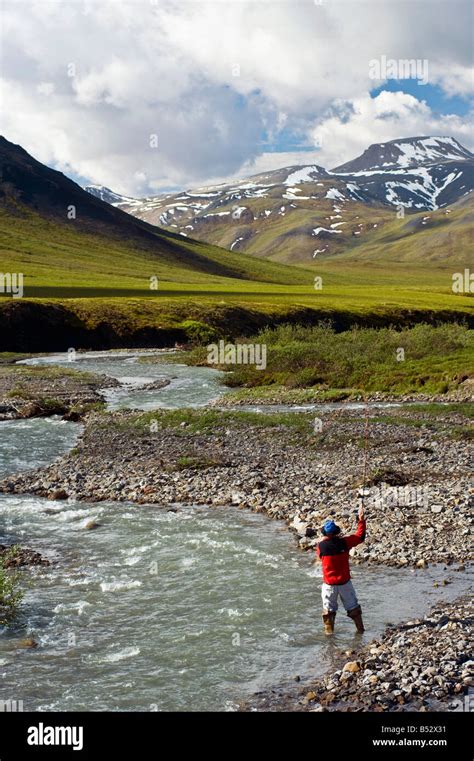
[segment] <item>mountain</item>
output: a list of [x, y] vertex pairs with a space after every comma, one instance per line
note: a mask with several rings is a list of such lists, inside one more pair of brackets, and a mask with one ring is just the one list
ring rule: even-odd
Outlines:
[[[384, 227], [398, 221], [403, 211], [406, 217], [418, 212], [434, 212], [467, 197], [474, 186], [474, 156], [451, 137], [414, 137], [371, 146], [360, 157], [331, 171], [317, 165], [286, 167], [233, 182], [147, 198], [129, 204], [120, 201], [120, 208], [147, 222], [233, 251], [241, 251], [260, 257], [290, 264], [308, 264], [317, 259], [338, 255], [375, 239]], [[406, 234], [411, 235], [413, 230], [408, 226]]]
[[350, 246], [335, 258], [340, 264], [354, 262], [359, 264], [372, 262], [388, 266], [401, 264], [437, 266], [454, 271], [472, 266], [472, 253], [474, 246], [473, 232], [474, 228], [474, 208], [472, 196], [464, 196], [447, 208], [407, 215], [401, 219], [394, 217], [383, 225], [372, 230], [359, 245]]
[[373, 200], [388, 205], [402, 206], [410, 210], [420, 210], [431, 211], [451, 204], [474, 189], [474, 155], [452, 137], [416, 137], [390, 141], [386, 143], [372, 145], [358, 158], [334, 169], [333, 174], [356, 183], [368, 201]]
[[119, 208], [123, 206], [129, 207], [135, 204], [141, 205], [141, 201], [132, 197], [124, 196], [114, 192], [105, 186], [91, 185], [85, 186], [84, 190], [103, 201]]
[[0, 230], [2, 246], [2, 261], [6, 260], [10, 271], [23, 273], [30, 289], [40, 282], [50, 284], [51, 288], [104, 288], [125, 287], [150, 292], [150, 278], [155, 277], [166, 283], [203, 283], [207, 289], [221, 280], [244, 280], [287, 284], [308, 282], [311, 274], [278, 264], [266, 268], [252, 257], [227, 251], [156, 227], [132, 216], [87, 192], [60, 172], [51, 169], [37, 161], [20, 146], [0, 137]]
[[474, 155], [452, 137], [416, 137], [412, 138], [392, 140], [386, 143], [372, 144], [361, 156], [334, 169], [333, 173], [346, 173], [363, 172], [392, 168], [410, 168], [439, 163], [447, 161], [472, 160]]

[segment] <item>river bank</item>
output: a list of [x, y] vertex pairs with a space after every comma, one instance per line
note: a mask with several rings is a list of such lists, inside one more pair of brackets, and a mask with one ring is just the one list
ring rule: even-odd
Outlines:
[[[52, 499], [71, 499], [95, 502], [109, 500], [172, 506], [181, 503], [221, 506], [231, 504], [283, 520], [294, 533], [300, 547], [309, 551], [317, 544], [320, 527], [327, 516], [334, 516], [346, 532], [354, 529], [354, 515], [361, 486], [365, 420], [362, 411], [337, 409], [315, 418], [313, 413], [262, 414], [208, 410], [156, 410], [146, 413], [123, 411], [88, 414], [83, 432], [74, 449], [48, 467], [6, 477], [0, 484], [0, 490], [7, 493], [29, 493]], [[369, 516], [369, 533], [366, 543], [354, 552], [354, 562], [402, 567], [423, 567], [430, 563], [461, 564], [470, 558], [469, 527], [473, 498], [469, 464], [473, 448], [468, 439], [470, 421], [466, 408], [438, 410], [408, 409], [369, 410], [368, 475], [364, 497]], [[315, 420], [321, 431], [315, 432]]]
[[[109, 577], [100, 580], [99, 592], [129, 589], [122, 622], [126, 628], [131, 605], [136, 605], [135, 586], [149, 591], [147, 606], [156, 604], [156, 593], [147, 570], [162, 542], [147, 544], [155, 519], [164, 527], [176, 520], [172, 544], [196, 541], [186, 534], [191, 504], [219, 523], [238, 508], [282, 521], [291, 531], [300, 549], [311, 552], [318, 541], [320, 525], [331, 514], [348, 533], [356, 526], [354, 512], [361, 493], [365, 425], [363, 405], [356, 408], [327, 398], [311, 412], [225, 410], [208, 404], [218, 390], [218, 376], [207, 370], [168, 362], [164, 356], [154, 368], [136, 358], [81, 355], [81, 366], [94, 374], [102, 407], [87, 410], [69, 451], [49, 465], [18, 474], [9, 469], [0, 486], [8, 513], [23, 515], [25, 505], [40, 523], [69, 527], [54, 547], [39, 543], [40, 555], [23, 548], [22, 564], [47, 565], [49, 560], [71, 596], [85, 584], [90, 596], [97, 582], [86, 567], [70, 588], [69, 570], [58, 561], [71, 530], [86, 531], [88, 545], [101, 545], [100, 558], [110, 543], [108, 534], [111, 518], [124, 513], [123, 546], [130, 548], [130, 526], [149, 521], [134, 555]], [[295, 574], [292, 606], [303, 606], [299, 614], [292, 610], [291, 621], [308, 616], [308, 631], [317, 638], [327, 675], [314, 677], [314, 669], [298, 666], [301, 681], [282, 682], [292, 670], [292, 651], [281, 651], [281, 664], [263, 690], [245, 684], [239, 694], [258, 694], [240, 706], [242, 710], [436, 710], [451, 700], [463, 700], [468, 686], [465, 663], [467, 614], [462, 600], [459, 623], [448, 600], [465, 590], [468, 577], [463, 571], [470, 557], [469, 526], [473, 499], [470, 478], [472, 405], [457, 403], [369, 407], [368, 474], [364, 496], [369, 522], [367, 542], [354, 551], [356, 583], [368, 612], [368, 637], [378, 639], [362, 649], [354, 648], [351, 626], [339, 615], [334, 643], [344, 643], [337, 666], [320, 626], [318, 585], [312, 575], [305, 599], [299, 599], [301, 578]], [[396, 626], [379, 638], [385, 622], [428, 609], [420, 597], [420, 583], [439, 603], [439, 620]], [[373, 586], [381, 569], [386, 596], [402, 573], [401, 602], [394, 600], [381, 619], [380, 602], [371, 604]], [[210, 552], [208, 574], [215, 568], [214, 550], [219, 541], [227, 558], [229, 537], [226, 529], [202, 537]], [[115, 643], [104, 659], [134, 658], [149, 645], [141, 641], [136, 647], [124, 646], [117, 654]], [[222, 616], [254, 616], [243, 599], [239, 605], [221, 603]], [[72, 597], [70, 611], [88, 611], [88, 595]], [[71, 426], [51, 417], [49, 421], [23, 421], [21, 425]], [[269, 590], [254, 611], [263, 610], [271, 598]], [[183, 559], [183, 569], [197, 562], [198, 554]], [[44, 364], [35, 368], [48, 386]], [[70, 378], [67, 368], [48, 368]], [[30, 529], [20, 532], [32, 547]], [[174, 409], [155, 409], [160, 404], [175, 404]], [[443, 660], [449, 643], [453, 657]], [[175, 696], [169, 695], [168, 707], [174, 707]], [[149, 555], [142, 571], [144, 547]], [[144, 673], [149, 673], [149, 662], [143, 659]], [[190, 590], [204, 577], [199, 573]], [[130, 560], [134, 572], [125, 575]], [[318, 575], [319, 567], [310, 567], [310, 573]], [[209, 405], [192, 409], [188, 403]], [[263, 518], [249, 513], [245, 520]], [[234, 536], [242, 537], [240, 523]], [[230, 617], [231, 633], [237, 627]], [[234, 698], [233, 711], [241, 704]], [[40, 635], [38, 653], [44, 646]], [[224, 584], [223, 600], [229, 593]]]
[[364, 711], [387, 712], [416, 711], [470, 711], [469, 702], [474, 701], [474, 662], [469, 654], [469, 642], [472, 630], [474, 610], [472, 599], [465, 596], [450, 602], [437, 603], [426, 616], [388, 627], [381, 638], [373, 641], [358, 650], [340, 651], [335, 656], [336, 666], [320, 679], [301, 682], [297, 680], [255, 695], [252, 699], [241, 704], [240, 711]]
[[473, 379], [467, 379], [458, 390], [440, 394], [409, 393], [395, 394], [380, 392], [363, 392], [352, 389], [318, 389], [314, 388], [292, 389], [280, 386], [233, 389], [213, 402], [212, 406], [225, 409], [255, 405], [263, 406], [280, 405], [315, 405], [336, 402], [379, 403], [394, 403], [398, 404], [417, 403], [434, 403], [438, 404], [471, 403], [474, 398], [474, 383]]
[[0, 421], [5, 420], [62, 415], [67, 419], [78, 420], [90, 410], [105, 405], [101, 390], [116, 387], [120, 384], [115, 379], [105, 375], [84, 372], [71, 368], [63, 368], [43, 366], [31, 366], [19, 364], [0, 364]]

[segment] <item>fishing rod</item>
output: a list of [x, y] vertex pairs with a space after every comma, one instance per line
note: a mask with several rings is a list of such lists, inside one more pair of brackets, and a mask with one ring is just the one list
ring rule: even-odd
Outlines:
[[369, 428], [369, 407], [367, 397], [365, 394], [365, 415], [364, 438], [364, 449], [363, 470], [363, 474], [361, 496], [361, 505], [363, 510], [365, 507], [364, 503], [365, 497], [365, 489], [367, 478], [368, 450]]

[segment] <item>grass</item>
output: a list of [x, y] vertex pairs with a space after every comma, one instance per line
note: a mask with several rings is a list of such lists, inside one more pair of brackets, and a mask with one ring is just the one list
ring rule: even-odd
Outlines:
[[5, 391], [4, 398], [14, 398], [28, 400], [34, 399], [46, 407], [61, 405], [61, 402], [50, 398], [40, 399], [39, 394], [49, 390], [49, 384], [66, 379], [70, 380], [82, 387], [92, 382], [97, 377], [92, 373], [65, 367], [20, 365], [4, 364], [0, 363], [0, 387], [7, 389], [9, 384], [13, 383], [12, 387]]
[[[206, 316], [222, 311], [221, 307], [234, 307], [263, 314], [269, 317], [302, 308], [325, 313], [345, 313], [352, 319], [369, 315], [380, 322], [394, 320], [403, 312], [412, 311], [412, 318], [421, 313], [438, 313], [440, 317], [472, 314], [472, 295], [452, 293], [452, 275], [457, 265], [442, 262], [426, 264], [414, 261], [408, 265], [386, 257], [386, 261], [346, 261], [343, 257], [310, 264], [307, 268], [284, 265], [250, 255], [230, 251], [157, 230], [156, 248], [109, 236], [81, 231], [73, 226], [44, 218], [23, 206], [20, 213], [13, 215], [0, 208], [0, 247], [3, 271], [24, 274], [24, 299], [47, 299], [54, 305], [62, 304], [74, 313], [87, 314], [91, 322], [100, 312], [100, 319], [107, 321], [111, 315], [119, 314], [131, 322], [138, 320], [137, 313], [143, 311], [142, 324], [162, 323], [164, 327], [191, 319], [213, 324]], [[314, 290], [314, 275], [322, 276], [322, 290]], [[150, 289], [150, 277], [158, 277], [158, 290]], [[0, 304], [12, 302], [11, 295], [1, 295]]]
[[[353, 399], [360, 400], [363, 396], [363, 391], [354, 389], [290, 388], [283, 386], [273, 385], [247, 388], [234, 388], [219, 400], [219, 404], [225, 406], [239, 404], [308, 404], [316, 402], [326, 403], [335, 402]], [[225, 378], [223, 382], [227, 383], [229, 379]]]
[[[97, 234], [80, 230], [76, 226], [45, 218], [22, 206], [17, 215], [13, 215], [0, 207], [0, 243], [2, 259], [2, 271], [24, 273], [25, 295], [46, 297], [51, 296], [67, 297], [72, 295], [105, 294], [154, 296], [158, 292], [170, 290], [232, 290], [238, 281], [290, 284], [303, 284], [311, 278], [303, 270], [263, 261], [248, 255], [236, 254], [214, 246], [167, 233], [156, 228], [156, 240], [154, 245], [110, 236], [104, 232]], [[150, 278], [158, 277], [158, 291], [152, 290]]]
[[[332, 320], [339, 330], [344, 330], [355, 324], [368, 326], [411, 325], [420, 322], [458, 321], [469, 318], [473, 324], [472, 298], [466, 295], [455, 295], [450, 290], [450, 274], [446, 272], [425, 273], [392, 269], [386, 272], [361, 266], [361, 268], [322, 270], [324, 290], [316, 292], [309, 286], [277, 286], [263, 283], [233, 282], [231, 291], [215, 283], [206, 290], [188, 290], [181, 284], [182, 291], [158, 292], [144, 296], [137, 292], [135, 297], [106, 296], [99, 289], [95, 298], [24, 299], [15, 301], [8, 297], [0, 298], [0, 327], [4, 336], [3, 348], [15, 349], [19, 344], [8, 339], [13, 319], [26, 337], [33, 332], [39, 318], [62, 334], [69, 334], [64, 340], [64, 350], [70, 345], [89, 347], [88, 339], [83, 335], [105, 328], [117, 336], [123, 346], [145, 345], [141, 336], [153, 331], [163, 335], [163, 343], [154, 345], [173, 345], [175, 339], [166, 338], [168, 331], [179, 331], [182, 341], [209, 341], [216, 332], [223, 337], [249, 336], [268, 326], [289, 322], [296, 324], [315, 324], [324, 319]], [[35, 350], [45, 349], [47, 344], [35, 342]], [[27, 341], [21, 348], [31, 348], [31, 342]]]
[[[0, 246], [3, 271], [24, 274], [24, 298], [14, 299], [8, 294], [0, 294], [0, 348], [11, 349], [9, 362], [22, 350], [99, 346], [105, 341], [110, 346], [172, 345], [176, 342], [207, 343], [218, 336], [233, 338], [255, 334], [263, 328], [287, 322], [313, 325], [330, 318], [340, 331], [357, 324], [367, 326], [412, 325], [418, 322], [469, 320], [474, 324], [472, 294], [452, 293], [452, 273], [462, 268], [463, 255], [456, 264], [438, 260], [425, 264], [412, 258], [408, 264], [398, 257], [384, 257], [385, 262], [365, 254], [353, 261], [344, 254], [316, 263], [311, 260], [307, 268], [283, 265], [255, 256], [233, 252], [156, 229], [156, 240], [145, 243], [108, 234], [104, 226], [95, 234], [66, 223], [48, 219], [23, 206], [13, 214], [0, 207]], [[381, 246], [392, 234], [386, 224], [379, 233]], [[32, 340], [38, 323], [45, 326], [38, 339]], [[314, 276], [322, 277], [322, 289], [314, 289]], [[158, 290], [149, 289], [152, 276], [158, 278]]]
[[[180, 279], [181, 271], [169, 272], [175, 279], [163, 280], [157, 291], [149, 291], [147, 284], [147, 271], [142, 260], [133, 266], [135, 277], [125, 274], [121, 278], [105, 271], [96, 273], [86, 270], [77, 275], [66, 267], [60, 272], [48, 266], [33, 269], [31, 264], [7, 254], [7, 265], [11, 271], [25, 273], [25, 298], [65, 306], [73, 312], [101, 313], [105, 320], [109, 313], [120, 312], [130, 320], [138, 310], [166, 326], [188, 319], [206, 320], [207, 315], [232, 307], [263, 313], [270, 317], [297, 309], [308, 309], [327, 316], [346, 313], [352, 320], [370, 315], [376, 325], [407, 318], [403, 313], [410, 312], [413, 322], [419, 314], [441, 319], [473, 315], [473, 300], [470, 294], [455, 294], [451, 291], [453, 268], [398, 267], [389, 263], [386, 267], [375, 264], [347, 264], [334, 261], [321, 263], [315, 273], [322, 278], [322, 290], [314, 290], [314, 273], [292, 268], [285, 283], [256, 282], [248, 279], [203, 278], [195, 279], [188, 272], [187, 281]], [[294, 283], [291, 272], [295, 269], [303, 282]], [[1, 295], [0, 304], [13, 301], [9, 295]], [[172, 319], [179, 312], [180, 320]]]
[[30, 358], [33, 355], [19, 352], [13, 352], [0, 352], [0, 365], [11, 365], [21, 360]]
[[179, 471], [192, 469], [193, 470], [204, 470], [219, 466], [222, 464], [215, 460], [205, 457], [193, 455], [183, 455], [178, 457], [175, 464], [172, 469], [174, 471]]
[[[267, 368], [259, 371], [254, 365], [225, 365], [220, 369], [231, 370], [224, 382], [232, 387], [265, 388], [280, 386], [290, 389], [340, 389], [343, 394], [366, 392], [385, 392], [395, 394], [414, 393], [441, 394], [458, 389], [465, 380], [474, 376], [474, 333], [462, 325], [447, 324], [436, 327], [423, 324], [398, 331], [391, 328], [375, 329], [354, 329], [337, 334], [331, 326], [307, 327], [288, 325], [262, 331], [250, 340], [267, 346]], [[205, 349], [198, 349], [190, 357], [197, 364], [205, 359]]]
[[86, 371], [60, 366], [30, 365], [6, 365], [0, 367], [0, 377], [12, 377], [38, 379], [43, 380], [52, 380], [52, 381], [66, 377], [86, 383], [93, 381], [96, 377], [93, 373]]
[[159, 409], [142, 413], [133, 414], [122, 420], [103, 415], [101, 422], [102, 426], [112, 426], [120, 430], [134, 430], [144, 434], [161, 430], [173, 430], [180, 433], [184, 436], [191, 434], [210, 434], [223, 429], [229, 426], [245, 428], [249, 426], [265, 428], [286, 428], [303, 433], [313, 432], [313, 417], [306, 414], [289, 412], [270, 414], [242, 411], [224, 411], [212, 408], [199, 410], [188, 408], [181, 409], [163, 410]]
[[431, 403], [421, 405], [413, 404], [408, 408], [400, 410], [393, 414], [377, 414], [371, 417], [371, 422], [392, 425], [410, 426], [416, 428], [425, 428], [433, 432], [440, 431], [452, 438], [459, 440], [471, 440], [474, 436], [474, 427], [471, 422], [474, 418], [474, 403], [466, 403], [444, 404]]

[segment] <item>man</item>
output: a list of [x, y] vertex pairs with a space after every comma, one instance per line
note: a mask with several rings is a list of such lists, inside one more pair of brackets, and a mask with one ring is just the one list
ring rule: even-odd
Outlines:
[[321, 530], [325, 538], [317, 545], [317, 554], [322, 562], [323, 576], [322, 594], [323, 606], [323, 619], [326, 634], [332, 634], [338, 605], [337, 598], [340, 597], [348, 616], [354, 620], [358, 632], [362, 633], [364, 629], [362, 618], [362, 612], [352, 583], [350, 579], [349, 556], [349, 550], [365, 541], [366, 525], [363, 507], [360, 507], [358, 515], [358, 525], [355, 533], [346, 537], [339, 536], [341, 529], [331, 520], [327, 520]]

